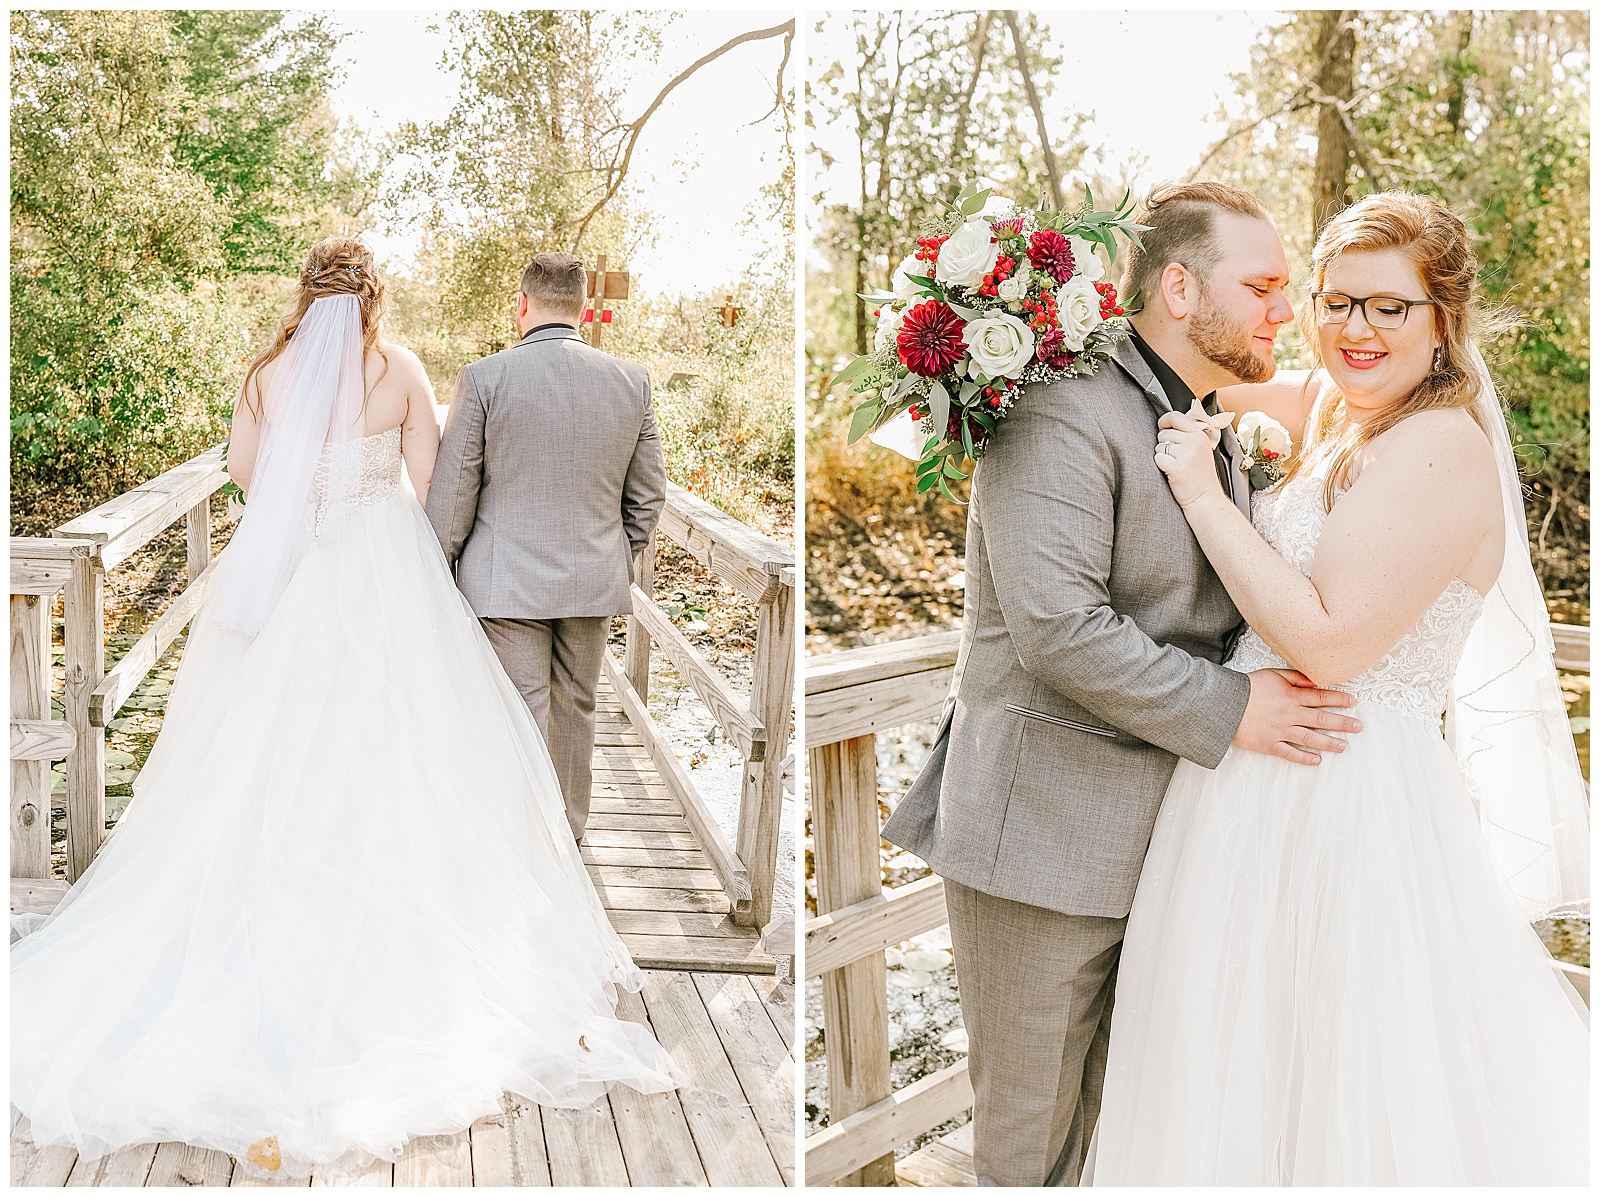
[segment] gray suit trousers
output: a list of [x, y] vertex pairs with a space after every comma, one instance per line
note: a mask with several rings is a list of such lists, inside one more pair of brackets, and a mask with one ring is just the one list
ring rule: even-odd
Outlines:
[[969, 1038], [969, 1073], [974, 1089], [974, 1163], [981, 1186], [1076, 1186], [1100, 1108], [1118, 963], [1127, 919], [1065, 914], [981, 892], [945, 879], [945, 892], [963, 1019]]
[[596, 692], [609, 629], [610, 617], [578, 617], [542, 620], [485, 618], [480, 621], [506, 672], [524, 700], [546, 742], [562, 791], [567, 818], [576, 839], [582, 840], [591, 802]]

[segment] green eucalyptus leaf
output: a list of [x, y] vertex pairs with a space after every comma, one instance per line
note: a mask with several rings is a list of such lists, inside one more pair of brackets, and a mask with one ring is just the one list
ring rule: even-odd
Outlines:
[[875, 365], [875, 358], [870, 355], [863, 355], [855, 358], [833, 378], [832, 383], [834, 385], [849, 381], [863, 375]]
[[982, 318], [985, 314], [982, 310], [964, 306], [951, 299], [946, 298], [946, 304], [954, 312], [964, 320], [970, 321]]
[[949, 393], [941, 382], [935, 380], [932, 385], [929, 397], [934, 430], [938, 434], [942, 435], [947, 426], [950, 412], [951, 400]]
[[875, 399], [866, 401], [854, 409], [848, 441], [852, 444], [870, 432], [885, 409], [885, 404], [880, 400]]

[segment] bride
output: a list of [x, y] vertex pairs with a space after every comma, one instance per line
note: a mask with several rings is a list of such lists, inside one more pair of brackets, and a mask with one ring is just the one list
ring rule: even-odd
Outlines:
[[1462, 223], [1433, 199], [1389, 192], [1368, 197], [1329, 222], [1316, 245], [1305, 335], [1324, 371], [1311, 378], [1221, 391], [1230, 410], [1259, 409], [1286, 425], [1299, 446], [1281, 483], [1255, 497], [1254, 530], [1220, 488], [1204, 428], [1181, 413], [1163, 417], [1157, 459], [1202, 547], [1250, 626], [1228, 661], [1236, 671], [1288, 665], [1355, 694], [1364, 732], [1313, 769], [1233, 748], [1214, 772], [1182, 761], [1165, 798], [1141, 875], [1121, 958], [1101, 1115], [1084, 1183], [1231, 1185], [1585, 1184], [1588, 1172], [1588, 1015], [1527, 922], [1587, 908], [1587, 809], [1556, 683], [1543, 602], [1531, 570], [1515, 464], [1491, 379], [1471, 337], [1475, 267]]
[[101, 853], [50, 918], [12, 948], [11, 1096], [36, 1144], [70, 1144], [87, 1159], [139, 1142], [184, 1141], [297, 1174], [395, 1159], [412, 1136], [459, 1132], [512, 1092], [543, 1105], [583, 1107], [618, 1082], [649, 1093], [676, 1087], [675, 1064], [643, 1026], [615, 1017], [617, 990], [639, 991], [644, 981], [607, 919], [575, 847], [545, 744], [450, 575], [422, 507], [439, 439], [431, 389], [416, 356], [378, 336], [385, 291], [368, 250], [353, 238], [330, 238], [311, 249], [294, 307], [271, 346], [252, 363], [236, 406], [228, 466], [250, 502], [194, 621], [164, 725], [127, 812]]

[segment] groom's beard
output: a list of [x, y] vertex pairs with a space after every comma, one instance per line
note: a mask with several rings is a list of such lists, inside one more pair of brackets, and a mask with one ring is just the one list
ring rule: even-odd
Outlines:
[[1210, 301], [1202, 286], [1200, 305], [1189, 321], [1186, 334], [1191, 344], [1200, 355], [1230, 373], [1241, 383], [1256, 383], [1268, 381], [1275, 373], [1275, 363], [1270, 357], [1264, 360], [1256, 355], [1253, 347], [1254, 339], [1250, 330], [1231, 323]]

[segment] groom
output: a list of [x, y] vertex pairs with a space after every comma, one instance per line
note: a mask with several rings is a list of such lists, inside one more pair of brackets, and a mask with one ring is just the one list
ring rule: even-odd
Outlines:
[[[884, 837], [921, 857], [943, 877], [974, 1089], [975, 1166], [982, 1185], [1076, 1185], [1099, 1109], [1120, 945], [1157, 811], [1179, 756], [1213, 769], [1231, 745], [1309, 763], [1343, 745], [1329, 733], [1359, 726], [1330, 708], [1355, 702], [1287, 670], [1237, 674], [1219, 665], [1241, 617], [1202, 553], [1154, 460], [1159, 416], [1201, 397], [1213, 413], [1216, 387], [1271, 378], [1274, 334], [1291, 316], [1285, 255], [1268, 213], [1255, 197], [1220, 183], [1158, 188], [1137, 220], [1150, 228], [1128, 255], [1120, 293], [1143, 297], [1132, 337], [1095, 375], [1029, 388], [999, 428], [975, 473], [968, 518], [966, 615], [954, 682], [930, 760], [884, 828]], [[1217, 470], [1246, 514], [1250, 491], [1231, 429], [1217, 447]]]
[[465, 366], [458, 375], [425, 509], [463, 592], [548, 744], [573, 834], [582, 841], [591, 798], [595, 699], [611, 616], [632, 612], [633, 560], [646, 546], [665, 503], [666, 479], [646, 369], [588, 346], [577, 334], [588, 291], [584, 266], [573, 254], [551, 252], [534, 256], [522, 278], [515, 316], [521, 339], [515, 346]]

